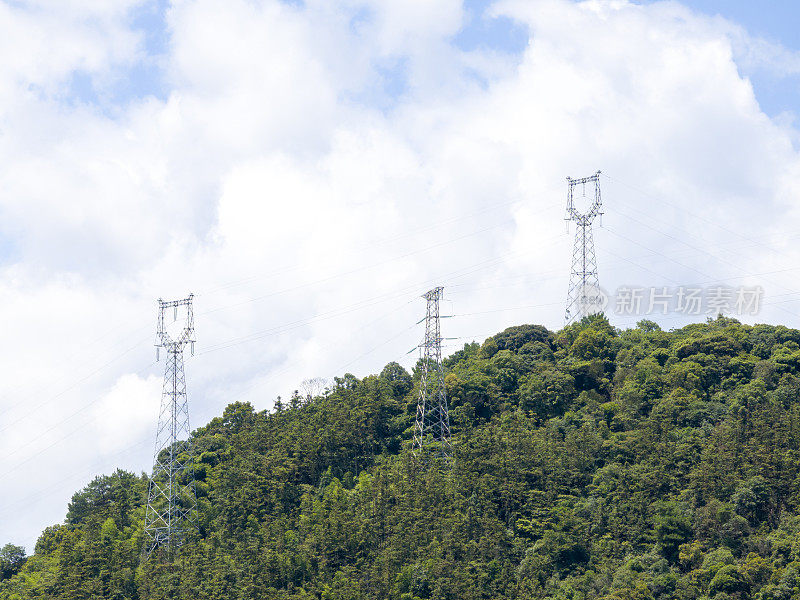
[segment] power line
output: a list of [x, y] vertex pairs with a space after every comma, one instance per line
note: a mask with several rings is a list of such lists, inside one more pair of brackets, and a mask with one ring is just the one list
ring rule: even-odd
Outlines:
[[109, 455], [102, 455], [102, 461], [95, 461], [89, 468], [85, 465], [79, 469], [72, 472], [68, 475], [56, 481], [13, 503], [0, 508], [0, 516], [3, 516], [20, 507], [27, 506], [41, 498], [50, 495], [46, 492], [57, 488], [64, 483], [88, 472], [93, 473], [104, 470], [109, 463], [109, 459], [113, 457], [118, 457], [128, 453], [133, 450], [143, 446], [150, 440], [144, 438], [120, 450]]
[[636, 192], [649, 197], [661, 203], [667, 204], [680, 211], [691, 216], [695, 219], [700, 220], [721, 230], [734, 235], [773, 252], [787, 256], [786, 254], [773, 248], [759, 240], [750, 237], [733, 230], [722, 225], [718, 221], [693, 212], [682, 206], [679, 206], [663, 196], [658, 196], [618, 179], [613, 178], [605, 173], [602, 175], [611, 181], [620, 184]]
[[[486, 204], [475, 210], [434, 223], [430, 223], [414, 229], [406, 229], [404, 233], [375, 242], [361, 244], [355, 249], [370, 249], [387, 245], [393, 242], [408, 238], [416, 234], [432, 230], [447, 225], [465, 220], [494, 211], [502, 207], [523, 203], [520, 199], [508, 200]], [[227, 283], [197, 294], [197, 296], [214, 294], [219, 291], [261, 279], [268, 278], [288, 272], [294, 272], [298, 269], [294, 266], [288, 265], [266, 274], [260, 274]], [[537, 194], [542, 197], [547, 197], [556, 186], [552, 186]], [[546, 205], [536, 213], [545, 212], [553, 209], [553, 205]]]
[[[102, 365], [76, 381], [53, 396], [46, 398], [42, 401], [32, 406], [20, 417], [6, 424], [0, 429], [0, 434], [9, 428], [19, 423], [32, 414], [37, 410], [56, 399], [62, 396], [76, 387], [80, 384], [86, 381], [133, 350], [141, 346], [142, 341], [135, 344]], [[20, 402], [15, 405], [20, 405]]]

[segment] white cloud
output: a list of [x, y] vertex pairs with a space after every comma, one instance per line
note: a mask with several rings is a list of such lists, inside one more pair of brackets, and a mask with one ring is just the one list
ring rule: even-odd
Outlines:
[[42, 94], [47, 96], [61, 94], [76, 70], [91, 72], [99, 79], [107, 77], [110, 68], [121, 63], [130, 63], [141, 51], [141, 35], [127, 28], [127, 15], [133, 7], [143, 4], [145, 0], [125, 0], [112, 2], [37, 2], [3, 3], [0, 8], [0, 54], [4, 57], [0, 69], [0, 114], [13, 107], [29, 102]]
[[[665, 285], [738, 277], [764, 284], [770, 297], [792, 288], [790, 273], [760, 279], [751, 274], [793, 266], [796, 256], [788, 232], [794, 228], [800, 165], [790, 124], [772, 121], [759, 110], [750, 82], [740, 76], [731, 26], [695, 14], [675, 3], [636, 6], [626, 2], [500, 2], [492, 10], [528, 27], [532, 40], [522, 56], [500, 56], [488, 51], [462, 52], [450, 43], [465, 19], [459, 2], [306, 2], [306, 8], [275, 2], [180, 0], [169, 8], [170, 41], [165, 61], [168, 99], [147, 98], [120, 106], [113, 119], [92, 104], [70, 104], [60, 96], [76, 68], [102, 80], [121, 76], [119, 69], [142, 54], [140, 35], [126, 29], [129, 4], [113, 9], [87, 1], [64, 16], [62, 9], [42, 2], [24, 9], [0, 7], [0, 20], [27, 53], [0, 66], [0, 109], [1, 248], [10, 248], [0, 270], [0, 308], [7, 340], [0, 352], [7, 376], [0, 384], [0, 453], [10, 456], [0, 474], [0, 486], [14, 492], [0, 501], [0, 539], [31, 543], [42, 526], [61, 518], [69, 495], [96, 474], [113, 468], [148, 469], [162, 365], [154, 365], [155, 300], [196, 292], [197, 355], [185, 361], [193, 424], [201, 424], [240, 398], [265, 408], [309, 377], [374, 372], [391, 360], [414, 363], [406, 353], [422, 333], [414, 326], [423, 308], [416, 295], [440, 282], [447, 287], [448, 337], [484, 336], [521, 321], [560, 326], [572, 240], [563, 231], [564, 178], [604, 170], [605, 229], [596, 231], [601, 280], [612, 291], [619, 284]], [[407, 83], [398, 98], [385, 91], [387, 64]], [[797, 324], [800, 316], [772, 308], [763, 318]], [[9, 510], [27, 501], [27, 519], [8, 519]], [[64, 46], [64, 53], [51, 53], [51, 39]], [[29, 93], [31, 83], [48, 93]], [[759, 247], [761, 240], [784, 254]]]
[[96, 450], [100, 453], [107, 453], [133, 444], [154, 431], [154, 423], [158, 415], [162, 384], [163, 380], [153, 373], [144, 378], [136, 374], [125, 374], [118, 378], [93, 411], [97, 429]]

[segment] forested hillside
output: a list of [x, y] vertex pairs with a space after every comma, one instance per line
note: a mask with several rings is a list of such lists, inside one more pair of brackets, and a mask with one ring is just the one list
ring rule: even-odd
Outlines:
[[45, 529], [28, 561], [0, 558], [0, 598], [117, 599], [430, 599], [525, 598], [582, 599], [800, 599], [800, 331], [721, 319], [665, 333], [648, 321], [631, 330], [617, 331], [602, 317], [592, 317], [555, 333], [538, 326], [515, 326], [479, 344], [470, 344], [446, 360], [446, 381], [456, 453], [451, 471], [415, 459], [408, 449], [414, 420], [418, 379], [395, 363], [362, 380], [345, 374], [322, 397], [293, 399], [271, 412], [256, 412], [247, 404], [230, 404], [222, 415], [194, 433], [200, 531], [172, 565], [139, 562], [146, 478], [122, 471], [99, 477], [72, 498], [65, 523]]

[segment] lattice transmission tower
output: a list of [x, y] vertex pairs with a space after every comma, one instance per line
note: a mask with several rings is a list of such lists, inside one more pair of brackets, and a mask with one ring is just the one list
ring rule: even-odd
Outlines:
[[422, 296], [427, 302], [425, 321], [425, 338], [419, 347], [422, 367], [420, 387], [414, 433], [414, 447], [420, 456], [424, 452], [448, 461], [452, 458], [452, 448], [450, 436], [450, 423], [444, 381], [444, 373], [442, 363], [442, 340], [440, 322], [440, 302], [444, 287], [436, 287]]
[[[144, 553], [148, 558], [155, 550], [171, 559], [176, 551], [185, 542], [186, 534], [196, 528], [196, 493], [192, 461], [187, 394], [184, 367], [184, 349], [188, 344], [194, 354], [193, 294], [184, 299], [173, 301], [158, 300], [159, 306], [156, 351], [158, 360], [159, 350], [163, 348], [167, 353], [161, 404], [156, 436], [152, 475], [150, 479], [144, 531], [145, 537]], [[165, 320], [165, 314], [172, 312], [172, 323]], [[182, 319], [178, 321], [179, 311]]]
[[[571, 271], [565, 314], [565, 323], [569, 323], [574, 319], [601, 311], [606, 298], [599, 286], [597, 263], [594, 246], [592, 226], [593, 220], [598, 216], [602, 217], [602, 204], [600, 186], [600, 170], [595, 175], [578, 179], [567, 177], [568, 187], [568, 199], [565, 219], [568, 227], [569, 221], [573, 221], [576, 225]], [[588, 209], [582, 213], [575, 208], [575, 190], [579, 185], [585, 198], [587, 184], [594, 187], [594, 197]]]

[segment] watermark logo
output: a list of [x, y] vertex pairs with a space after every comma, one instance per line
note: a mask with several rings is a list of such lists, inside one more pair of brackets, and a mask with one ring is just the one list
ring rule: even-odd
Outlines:
[[579, 287], [576, 304], [580, 313], [585, 315], [594, 314], [605, 311], [609, 301], [607, 294], [599, 287], [591, 284], [584, 284]]
[[[609, 302], [614, 313], [621, 316], [665, 315], [671, 313], [696, 316], [701, 315], [715, 316], [719, 314], [742, 316], [759, 314], [763, 298], [763, 288], [759, 286], [711, 286], [707, 287], [693, 286], [663, 287], [622, 286], [617, 289], [610, 302], [608, 296], [601, 290], [592, 286], [585, 286], [592, 289], [586, 291], [587, 313], [603, 311]], [[592, 305], [601, 307], [591, 310]], [[583, 295], [578, 301], [583, 301]]]

